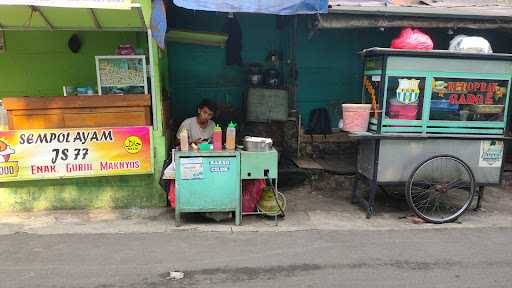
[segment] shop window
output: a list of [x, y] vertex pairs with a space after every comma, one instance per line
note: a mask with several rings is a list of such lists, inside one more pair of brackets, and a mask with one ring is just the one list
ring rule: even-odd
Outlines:
[[430, 112], [430, 120], [459, 121], [503, 121], [504, 117], [504, 106], [509, 84], [509, 80], [473, 79], [449, 78], [434, 78], [432, 82], [432, 92]]
[[426, 78], [422, 77], [403, 76], [399, 77], [394, 76], [392, 77], [388, 77], [387, 92], [386, 114], [386, 119], [395, 120], [422, 120], [422, 111], [425, 88]]

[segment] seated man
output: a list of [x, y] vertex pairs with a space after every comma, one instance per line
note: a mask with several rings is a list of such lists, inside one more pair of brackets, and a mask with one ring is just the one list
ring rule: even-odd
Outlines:
[[[189, 143], [199, 144], [206, 142], [206, 143], [211, 142], [215, 125], [215, 123], [211, 120], [214, 115], [216, 108], [214, 103], [208, 99], [204, 99], [199, 103], [197, 111], [197, 115], [183, 121], [179, 128], [176, 136], [179, 144], [179, 136], [182, 130], [186, 129], [188, 133]], [[221, 212], [207, 212], [202, 214], [203, 216], [216, 221], [221, 221], [230, 217], [231, 213]], [[174, 194], [170, 199], [172, 206]]]
[[179, 128], [176, 136], [179, 144], [179, 136], [182, 130], [186, 129], [188, 133], [189, 143], [199, 144], [205, 142], [211, 142], [215, 124], [211, 119], [214, 115], [215, 111], [215, 103], [207, 99], [203, 99], [199, 104], [197, 110], [197, 115], [193, 117], [187, 119], [183, 121]]

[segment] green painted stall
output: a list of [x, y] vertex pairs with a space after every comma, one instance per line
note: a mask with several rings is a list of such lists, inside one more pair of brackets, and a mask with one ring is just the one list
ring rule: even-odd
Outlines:
[[[96, 74], [94, 56], [115, 54], [116, 47], [120, 44], [129, 44], [143, 49], [145, 55], [148, 55], [151, 63], [152, 125], [151, 129], [153, 170], [151, 174], [139, 175], [93, 177], [22, 181], [0, 182], [0, 211], [42, 210], [49, 209], [156, 207], [166, 206], [166, 195], [158, 184], [161, 168], [167, 153], [162, 117], [162, 103], [160, 71], [162, 63], [166, 63], [160, 54], [153, 39], [148, 39], [148, 30], [151, 11], [151, 1], [141, 0], [140, 3], [132, 3], [128, 9], [61, 8], [25, 5], [9, 6], [0, 6], [0, 32], [4, 36], [5, 48], [0, 54], [0, 98], [15, 96], [49, 96], [62, 95], [62, 86], [96, 86]], [[67, 42], [72, 34], [77, 34], [83, 43], [79, 53], [74, 54], [68, 49]], [[163, 75], [168, 71], [165, 67]]]

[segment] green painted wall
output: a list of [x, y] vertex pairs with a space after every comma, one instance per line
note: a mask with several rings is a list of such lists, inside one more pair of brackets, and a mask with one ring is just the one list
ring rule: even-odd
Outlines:
[[[238, 14], [243, 34], [243, 45], [242, 56], [245, 63], [263, 60], [268, 50], [278, 48], [286, 55], [293, 55], [290, 51], [290, 46], [294, 50], [298, 73], [297, 106], [303, 118], [303, 123], [307, 123], [309, 113], [313, 108], [328, 107], [332, 115], [332, 125], [337, 126], [337, 117], [336, 111], [340, 103], [360, 100], [362, 60], [357, 53], [365, 48], [376, 47], [389, 47], [391, 40], [399, 34], [399, 28], [381, 30], [377, 28], [363, 29], [340, 29], [322, 30], [310, 35], [307, 16], [299, 16], [296, 28], [291, 24], [280, 30], [276, 25], [278, 16], [270, 15]], [[239, 104], [239, 98], [244, 89], [244, 70], [224, 66], [224, 48], [182, 44], [171, 44], [168, 51], [170, 62], [170, 84], [175, 116], [179, 119], [194, 113], [194, 107], [202, 97], [209, 97], [218, 100], [231, 100], [235, 105]], [[200, 31], [221, 31], [227, 13], [212, 13], [187, 10], [176, 8], [170, 16], [171, 25], [184, 29]], [[455, 35], [448, 35], [448, 29], [425, 29], [427, 33], [433, 37], [436, 49], [447, 49], [450, 40], [457, 34], [484, 36], [490, 41], [496, 52], [511, 53], [510, 33], [491, 30], [473, 30], [459, 29], [455, 31]], [[291, 42], [293, 32], [296, 36], [296, 43]]]
[[154, 187], [154, 180], [152, 175], [138, 175], [136, 176], [115, 176], [88, 178], [18, 182], [12, 183], [0, 183], [0, 211], [16, 211], [83, 208], [87, 209], [100, 208], [120, 208], [143, 207], [161, 207], [165, 205], [164, 193]]
[[[70, 51], [67, 43], [73, 32], [33, 32], [5, 31], [6, 52], [0, 54], [0, 75], [2, 75], [0, 82], [0, 97], [13, 96], [56, 96], [63, 95], [62, 86], [66, 85], [75, 86], [91, 86], [96, 87], [96, 74], [94, 57], [98, 55], [114, 55], [116, 48], [119, 44], [126, 43], [136, 46], [141, 33], [129, 32], [77, 32], [82, 42], [82, 49], [76, 55]], [[141, 48], [148, 45], [143, 42]]]
[[[116, 46], [126, 43], [142, 48], [148, 53], [146, 33], [124, 32], [78, 32], [83, 44], [79, 54], [72, 54], [67, 47], [67, 41], [72, 34], [71, 32], [23, 32], [5, 31], [7, 51], [0, 54], [0, 97], [11, 96], [51, 96], [62, 95], [62, 85], [87, 85], [96, 87], [96, 75], [94, 55], [114, 55]], [[166, 154], [164, 138], [161, 130], [157, 124], [153, 133], [155, 157], [155, 175], [144, 175], [86, 178], [0, 183], [0, 211], [85, 208], [163, 207], [166, 202], [164, 193], [158, 185], [158, 181], [163, 160]]]
[[[168, 43], [169, 75], [173, 117], [180, 120], [194, 114], [195, 108], [202, 98], [208, 98], [223, 103], [230, 103], [237, 107], [241, 107], [245, 81], [245, 71], [243, 67], [225, 65], [225, 49], [217, 46], [209, 46], [175, 43]], [[279, 47], [281, 41], [278, 34], [274, 33], [276, 18], [272, 16], [243, 14], [239, 19], [242, 31], [242, 55], [244, 63], [263, 62], [268, 51]], [[176, 9], [169, 17], [171, 22], [176, 22], [179, 28], [199, 31], [222, 32], [226, 16], [222, 13], [213, 13]]]
[[[357, 53], [362, 50], [373, 47], [389, 47], [392, 40], [399, 35], [400, 29], [396, 28], [381, 30], [377, 28], [361, 29], [342, 29], [320, 30], [308, 39], [308, 30], [303, 17], [297, 33], [298, 39], [296, 51], [299, 72], [298, 89], [298, 106], [303, 118], [303, 123], [307, 123], [309, 110], [320, 107], [328, 107], [332, 117], [333, 126], [337, 126], [337, 116], [336, 109], [342, 102], [360, 101], [362, 82], [362, 61]], [[482, 36], [489, 40], [495, 52], [511, 53], [510, 33], [501, 32], [493, 30], [476, 30], [460, 29], [456, 30], [454, 35], [449, 35], [447, 29], [423, 29], [427, 34], [431, 36], [434, 42], [434, 49], [448, 49], [450, 40], [458, 34]]]
[[232, 103], [238, 107], [241, 105], [241, 69], [225, 67], [224, 60], [223, 49], [215, 47], [200, 46], [184, 44], [172, 44], [169, 48], [169, 53], [170, 73], [169, 71], [170, 83], [171, 105], [173, 116], [181, 120], [194, 114], [195, 108], [202, 98], [208, 98], [220, 102]]
[[331, 119], [334, 127], [337, 123], [336, 108], [343, 102], [358, 101], [361, 97], [361, 61], [357, 52], [367, 47], [382, 46], [386, 41], [386, 35], [373, 29], [363, 30], [332, 30], [318, 31], [309, 40], [305, 24], [301, 23], [297, 32], [298, 39], [296, 48], [297, 62], [299, 72], [297, 102], [298, 108], [303, 118], [303, 123], [307, 123], [310, 110], [321, 107], [327, 107], [331, 113]]
[[[387, 41], [386, 33], [371, 34], [377, 30], [341, 30], [319, 31], [310, 38], [306, 23], [306, 17], [299, 17], [296, 28], [291, 20], [282, 28], [278, 28], [278, 17], [272, 15], [238, 14], [243, 34], [242, 49], [242, 57], [245, 64], [253, 62], [264, 62], [268, 50], [279, 49], [285, 57], [295, 51], [298, 74], [297, 106], [306, 122], [311, 109], [328, 106], [333, 114], [333, 125], [337, 124], [335, 113], [336, 102], [351, 101], [360, 97], [360, 60], [357, 52], [365, 47], [380, 46]], [[220, 47], [170, 43], [168, 50], [169, 60], [169, 74], [174, 116], [178, 119], [182, 119], [194, 113], [195, 106], [204, 96], [222, 102], [229, 102], [240, 107], [242, 94], [245, 88], [245, 68], [225, 66], [225, 49]], [[226, 18], [226, 13], [213, 13], [175, 9], [171, 22], [180, 29], [221, 32]], [[292, 44], [292, 33], [296, 33], [296, 44]], [[282, 72], [287, 74], [289, 66], [283, 66]]]

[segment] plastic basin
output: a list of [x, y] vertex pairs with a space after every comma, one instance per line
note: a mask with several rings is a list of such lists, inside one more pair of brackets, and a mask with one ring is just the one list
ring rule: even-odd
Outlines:
[[369, 119], [371, 107], [371, 104], [342, 104], [343, 116], [343, 130], [350, 132], [364, 132], [368, 130]]

